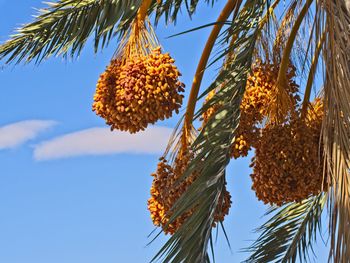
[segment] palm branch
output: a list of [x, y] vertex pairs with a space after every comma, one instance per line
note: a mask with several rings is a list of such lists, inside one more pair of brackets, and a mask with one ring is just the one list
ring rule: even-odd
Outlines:
[[[0, 46], [0, 59], [7, 59], [7, 63], [14, 62], [18, 63], [24, 61], [29, 62], [33, 60], [38, 63], [47, 58], [53, 55], [78, 56], [85, 45], [90, 36], [93, 35], [95, 53], [100, 48], [104, 48], [114, 36], [120, 36], [127, 30], [139, 7], [142, 1], [140, 0], [130, 0], [126, 1], [122, 0], [61, 0], [56, 2], [47, 2], [47, 7], [40, 9], [38, 14], [33, 22], [24, 25], [16, 30], [16, 33], [7, 41]], [[174, 1], [168, 0], [158, 4], [155, 0], [149, 8], [148, 12], [156, 11], [156, 22], [164, 15], [166, 22], [175, 22], [181, 7], [185, 6], [190, 16], [193, 14], [199, 1], [178, 0]], [[207, 3], [213, 4], [214, 1], [206, 0]]]
[[326, 8], [327, 22], [325, 28], [325, 32], [327, 32], [327, 39], [324, 45], [325, 51], [324, 60], [326, 65], [325, 82], [325, 104], [328, 113], [324, 121], [323, 130], [328, 167], [328, 177], [332, 185], [329, 202], [331, 207], [330, 226], [331, 246], [330, 257], [336, 262], [347, 262], [350, 257], [350, 233], [349, 229], [350, 221], [350, 178], [349, 173], [350, 163], [349, 122], [350, 112], [349, 101], [350, 95], [349, 91], [350, 83], [350, 47], [349, 43], [350, 39], [350, 14], [348, 11], [349, 3], [344, 1], [335, 0], [333, 1], [326, 1]]
[[[230, 48], [236, 52], [234, 62], [227, 64], [215, 81], [206, 92], [214, 89], [224, 82], [224, 87], [217, 92], [211, 103], [220, 103], [220, 107], [210, 119], [192, 145], [193, 151], [197, 153], [184, 175], [184, 177], [196, 170], [200, 170], [200, 176], [176, 203], [173, 209], [174, 213], [170, 219], [170, 223], [183, 213], [195, 207], [195, 211], [192, 215], [166, 243], [153, 260], [160, 259], [164, 262], [208, 262], [209, 258], [207, 251], [211, 235], [215, 212], [220, 205], [220, 197], [223, 193], [225, 182], [225, 171], [230, 159], [230, 148], [234, 133], [239, 121], [239, 106], [244, 90], [247, 76], [249, 72], [257, 35], [257, 30], [262, 13], [266, 5], [266, 1], [247, 1], [232, 23], [231, 27], [226, 30], [226, 34], [239, 34], [240, 38], [236, 40]], [[205, 109], [199, 110], [194, 118], [199, 118]]]
[[327, 198], [327, 194], [322, 194], [308, 199], [300, 203], [291, 203], [281, 207], [274, 207], [268, 211], [267, 215], [271, 215], [270, 219], [257, 229], [257, 233], [261, 233], [258, 238], [246, 251], [251, 253], [250, 257], [245, 262], [296, 262], [299, 256], [299, 262], [307, 262], [309, 259], [309, 250], [313, 251], [313, 244], [320, 233], [321, 227], [321, 217]]

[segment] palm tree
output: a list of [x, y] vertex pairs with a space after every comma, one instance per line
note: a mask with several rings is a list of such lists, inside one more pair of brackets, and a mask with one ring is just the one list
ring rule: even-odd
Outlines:
[[[284, 199], [271, 192], [260, 198], [273, 204], [268, 212], [270, 219], [258, 229], [260, 236], [247, 250], [251, 253], [246, 262], [294, 262], [298, 259], [306, 262], [310, 259], [308, 254], [317, 238], [322, 219], [328, 218], [330, 243], [329, 261], [334, 262], [350, 262], [350, 140], [350, 0], [292, 0], [288, 2], [276, 0], [228, 0], [216, 22], [204, 25], [213, 28], [204, 49], [193, 82], [185, 114], [175, 131], [164, 156], [172, 160], [171, 166], [176, 165], [176, 158], [183, 153], [183, 147], [190, 149], [191, 156], [177, 183], [181, 182], [197, 174], [171, 208], [168, 221], [162, 225], [164, 231], [181, 216], [190, 213], [153, 259], [165, 262], [210, 262], [208, 250], [212, 243], [212, 227], [223, 222], [216, 220], [217, 211], [221, 210], [224, 204], [226, 169], [232, 158], [232, 146], [237, 140], [237, 134], [243, 122], [243, 112], [241, 107], [250, 78], [253, 74], [255, 62], [260, 60], [260, 66], [273, 63], [276, 77], [271, 89], [272, 96], [263, 121], [260, 125], [256, 155], [268, 156], [268, 149], [257, 150], [262, 145], [261, 138], [278, 127], [284, 130], [290, 127], [295, 114], [289, 95], [289, 73], [291, 65], [303, 86], [304, 94], [302, 103], [298, 103], [299, 118], [306, 119], [314, 104], [310, 102], [312, 87], [318, 91], [323, 110], [321, 123], [317, 138], [320, 146], [316, 148], [322, 164], [314, 166], [321, 167], [322, 183], [313, 193], [301, 198]], [[148, 15], [154, 18], [154, 23], [175, 23], [181, 9], [185, 9], [190, 17], [196, 10], [199, 0], [59, 0], [40, 10], [34, 21], [21, 27], [9, 40], [0, 46], [0, 59], [8, 63], [32, 62], [39, 63], [53, 55], [77, 57], [84, 47], [87, 40], [93, 35], [95, 51], [103, 49], [112, 38], [118, 38], [123, 46], [135, 21], [143, 23]], [[216, 79], [209, 87], [201, 89], [201, 81], [211, 56], [214, 62], [224, 60], [223, 65]], [[200, 132], [194, 129], [194, 122], [210, 111], [211, 115], [203, 122]], [[305, 146], [301, 143], [293, 145], [292, 153]], [[302, 161], [314, 160], [309, 150]], [[212, 50], [215, 43], [219, 48], [219, 52], [213, 56]], [[204, 105], [197, 106], [199, 100], [208, 95]], [[205, 0], [208, 5], [215, 5], [216, 1]], [[327, 217], [323, 217], [324, 207], [328, 207]], [[316, 87], [316, 78], [323, 81]], [[258, 168], [257, 160], [252, 164]], [[308, 126], [303, 125], [305, 133]]]

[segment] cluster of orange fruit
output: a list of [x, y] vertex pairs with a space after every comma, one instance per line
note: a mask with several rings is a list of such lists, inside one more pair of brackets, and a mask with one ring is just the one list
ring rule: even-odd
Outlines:
[[[251, 74], [248, 77], [244, 95], [241, 102], [240, 109], [241, 112], [239, 125], [237, 129], [235, 138], [232, 147], [231, 156], [236, 159], [240, 157], [247, 156], [254, 144], [258, 139], [263, 122], [268, 115], [269, 105], [273, 103], [274, 93], [274, 88], [277, 79], [279, 67], [272, 63], [264, 63], [259, 60], [257, 60], [253, 66]], [[300, 99], [298, 93], [298, 86], [293, 79], [296, 75], [294, 66], [290, 65], [288, 69], [287, 76], [288, 81], [286, 89], [288, 93], [293, 106], [295, 107]], [[205, 125], [214, 112], [218, 109], [219, 105], [214, 105], [202, 114], [203, 125]], [[216, 89], [209, 92], [205, 100], [206, 104], [216, 93]]]
[[113, 59], [105, 72], [100, 76], [94, 97], [93, 110], [100, 116], [105, 119], [111, 130], [116, 129], [133, 133], [143, 130], [150, 124], [152, 124], [159, 120], [163, 120], [172, 116], [173, 111], [178, 112], [183, 100], [184, 84], [179, 81], [180, 73], [174, 63], [175, 62], [168, 53], [163, 54], [160, 47], [156, 47], [150, 54], [144, 55], [139, 54], [122, 59]]
[[[239, 126], [236, 132], [235, 140], [234, 140], [231, 154], [233, 158], [237, 158], [247, 156], [252, 147], [258, 139], [260, 134], [260, 130], [264, 120], [268, 117], [268, 107], [273, 103], [274, 95], [274, 89], [278, 75], [279, 67], [272, 63], [262, 63], [261, 61], [257, 61], [253, 67], [251, 74], [248, 77], [245, 92], [240, 106], [241, 114]], [[295, 107], [300, 99], [297, 93], [298, 91], [298, 86], [293, 79], [296, 75], [294, 66], [290, 65], [288, 69], [287, 76], [288, 81], [286, 87], [285, 87], [293, 106]]]
[[[287, 74], [287, 81], [285, 89], [288, 93], [291, 107], [289, 112], [281, 122], [268, 122], [269, 106], [275, 102], [276, 94], [275, 86], [278, 76], [279, 66], [272, 63], [264, 63], [257, 61], [248, 77], [246, 88], [240, 107], [241, 113], [239, 126], [236, 131], [235, 138], [232, 145], [231, 154], [233, 158], [248, 156], [248, 151], [255, 147], [255, 155], [252, 160], [253, 172], [251, 176], [253, 183], [252, 188], [259, 199], [266, 203], [278, 205], [293, 201], [300, 201], [312, 195], [318, 194], [321, 190], [325, 190], [327, 186], [322, 173], [322, 155], [320, 151], [320, 134], [323, 115], [323, 107], [321, 99], [317, 99], [309, 107], [306, 116], [302, 117], [299, 107], [300, 98], [298, 94], [298, 86], [293, 79], [296, 75], [295, 67], [290, 65]], [[217, 108], [215, 104], [203, 119], [207, 120]], [[210, 92], [206, 100], [211, 99], [215, 92]]]
[[277, 125], [268, 125], [262, 130], [262, 134], [255, 148], [255, 156], [252, 161], [253, 172], [251, 175], [253, 182], [252, 188], [256, 193], [257, 197], [265, 203], [280, 205], [285, 203], [294, 201], [299, 202], [312, 195], [316, 195], [322, 190], [326, 190], [327, 184], [323, 177], [322, 160], [322, 154], [320, 151], [320, 135], [323, 113], [323, 109], [320, 99], [313, 103], [316, 107], [311, 107], [308, 111], [306, 118], [301, 118], [300, 112], [291, 117], [290, 122]]
[[[200, 173], [194, 172], [186, 178], [182, 179], [181, 178], [185, 171], [185, 170], [193, 155], [185, 149], [176, 156], [173, 165], [170, 165], [166, 159], [162, 158], [158, 164], [156, 172], [152, 174], [153, 178], [153, 181], [151, 189], [151, 196], [148, 202], [148, 208], [151, 214], [151, 218], [154, 224], [163, 228], [163, 232], [167, 234], [172, 234], [187, 220], [190, 215], [194, 212], [195, 208], [183, 214], [177, 218], [170, 225], [168, 222], [172, 215], [172, 208], [175, 203], [183, 194], [198, 176]], [[231, 204], [231, 196], [225, 187], [224, 193], [219, 203], [214, 219], [215, 222], [222, 222], [229, 211]]]

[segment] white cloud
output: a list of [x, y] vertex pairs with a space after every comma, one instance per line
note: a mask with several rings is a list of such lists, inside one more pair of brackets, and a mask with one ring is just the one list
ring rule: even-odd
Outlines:
[[144, 131], [136, 134], [130, 134], [126, 132], [115, 131], [111, 132], [109, 128], [92, 128], [64, 135], [41, 143], [34, 148], [34, 158], [37, 160], [44, 160], [55, 159], [85, 155], [99, 155], [121, 153], [136, 153], [153, 154], [163, 152], [172, 131], [172, 129], [161, 127], [150, 127]]
[[15, 123], [0, 127], [0, 150], [3, 149], [14, 148], [30, 140], [35, 138], [40, 133], [46, 130], [57, 123], [53, 121], [35, 120], [26, 120], [28, 121], [23, 121]]

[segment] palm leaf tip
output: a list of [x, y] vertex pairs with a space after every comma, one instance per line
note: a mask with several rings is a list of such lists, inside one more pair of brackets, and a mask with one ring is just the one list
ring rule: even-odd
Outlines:
[[10, 39], [0, 46], [0, 59], [7, 57], [7, 63], [14, 62], [18, 63], [22, 61], [29, 62], [33, 60], [37, 62], [56, 54], [66, 55], [70, 52], [70, 56], [79, 55], [87, 40], [94, 33], [94, 38], [95, 52], [99, 46], [104, 47], [111, 39], [114, 33], [121, 32], [125, 30], [135, 14], [140, 3], [136, 0], [126, 2], [120, 1], [68, 0], [62, 0], [57, 2], [46, 2], [46, 8], [40, 9], [34, 21], [19, 28], [16, 33]]
[[268, 213], [272, 217], [256, 231], [261, 233], [257, 240], [248, 248], [243, 250], [251, 254], [245, 262], [249, 263], [258, 262], [297, 262], [297, 258], [301, 262], [306, 262], [310, 261], [309, 250], [313, 251], [313, 246], [318, 235], [322, 235], [321, 230], [321, 224], [322, 214], [327, 198], [327, 193], [321, 193], [317, 196], [311, 197], [303, 202], [297, 203], [290, 203], [278, 208], [271, 209]]

